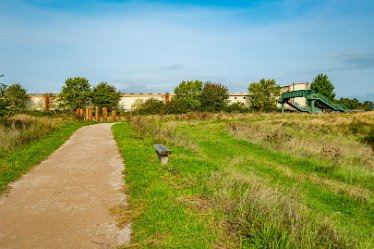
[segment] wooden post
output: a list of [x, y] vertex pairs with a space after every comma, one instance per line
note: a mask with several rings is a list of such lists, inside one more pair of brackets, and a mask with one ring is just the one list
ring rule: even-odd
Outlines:
[[112, 110], [112, 118], [113, 122], [116, 122], [117, 116], [116, 110]]
[[99, 108], [97, 105], [95, 108], [95, 121], [98, 122], [100, 121], [100, 113]]
[[80, 119], [83, 120], [84, 120], [85, 112], [84, 114], [84, 109], [82, 108], [80, 108]]
[[79, 120], [80, 108], [77, 108], [76, 111], [76, 118], [78, 118]]
[[88, 121], [92, 121], [92, 110], [93, 112], [91, 105], [88, 109]]
[[107, 122], [108, 118], [108, 114], [107, 107], [103, 107], [102, 110], [103, 112], [104, 122]]

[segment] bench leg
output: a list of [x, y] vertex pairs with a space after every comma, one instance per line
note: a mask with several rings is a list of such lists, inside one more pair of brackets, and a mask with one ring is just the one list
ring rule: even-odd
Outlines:
[[161, 164], [168, 164], [168, 156], [161, 156], [160, 161], [161, 159]]

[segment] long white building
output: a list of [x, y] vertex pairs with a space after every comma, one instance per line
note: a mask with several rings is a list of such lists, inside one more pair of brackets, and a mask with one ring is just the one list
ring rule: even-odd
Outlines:
[[[150, 98], [154, 98], [167, 101], [169, 98], [169, 100], [175, 96], [174, 94], [162, 93], [123, 93], [119, 102], [118, 109], [126, 111], [132, 110], [136, 105], [145, 101]], [[30, 94], [30, 101], [28, 109], [35, 110], [46, 110], [46, 106], [47, 102], [46, 99], [48, 95], [44, 94]], [[229, 103], [242, 103], [246, 106], [250, 106], [249, 92], [234, 92], [229, 94]], [[309, 83], [294, 83], [289, 85], [281, 87], [281, 93], [289, 91], [304, 90], [309, 89]], [[57, 94], [52, 94], [50, 98], [50, 106], [52, 110], [57, 109], [59, 104], [58, 101]], [[303, 98], [296, 98], [292, 101], [296, 101], [299, 105], [305, 105], [307, 101]], [[293, 110], [291, 106], [285, 105], [289, 110]]]

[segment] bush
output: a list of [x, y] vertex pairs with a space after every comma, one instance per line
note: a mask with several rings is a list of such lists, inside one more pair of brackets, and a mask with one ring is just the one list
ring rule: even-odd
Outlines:
[[231, 113], [246, 113], [250, 111], [250, 109], [249, 108], [244, 105], [246, 104], [239, 102], [235, 102], [237, 103], [233, 103], [229, 105], [225, 108], [225, 111]]
[[183, 114], [189, 112], [191, 109], [189, 104], [185, 101], [175, 98], [176, 99], [172, 99], [165, 107], [165, 114]]
[[165, 109], [165, 105], [164, 101], [156, 99], [157, 98], [150, 98], [136, 108], [133, 112], [136, 114], [144, 115], [151, 114], [159, 114], [163, 113]]

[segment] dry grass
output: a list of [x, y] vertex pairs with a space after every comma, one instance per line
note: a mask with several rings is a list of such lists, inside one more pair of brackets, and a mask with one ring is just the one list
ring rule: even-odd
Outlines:
[[2, 118], [0, 121], [0, 152], [4, 152], [13, 150], [24, 144], [25, 144], [50, 132], [61, 125], [62, 121], [68, 121], [73, 119], [67, 116], [55, 117], [36, 117], [28, 115], [23, 114], [19, 114], [8, 118]]
[[189, 148], [197, 152], [200, 149], [190, 141], [189, 137], [180, 132], [177, 132], [175, 123], [171, 122], [166, 125], [162, 125], [158, 121], [164, 118], [171, 118], [166, 116], [128, 116], [127, 120], [130, 126], [137, 131], [140, 135], [137, 139], [141, 139], [147, 136], [153, 137], [153, 143], [157, 143], [172, 144], [176, 146], [184, 146]]
[[130, 209], [128, 205], [119, 205], [117, 206], [111, 207], [109, 210], [111, 214], [112, 216], [113, 214], [117, 226], [122, 229], [125, 225], [130, 223], [132, 219], [133, 215], [133, 213]]
[[317, 115], [296, 115], [290, 114], [261, 116], [264, 118], [253, 122], [236, 122], [228, 124], [228, 130], [233, 136], [251, 141], [262, 145], [267, 148], [287, 152], [303, 157], [312, 157], [327, 160], [335, 164], [347, 167], [353, 167], [358, 166], [374, 171], [374, 153], [369, 144], [363, 142], [365, 136], [369, 133], [370, 129], [374, 129], [374, 112], [366, 112], [347, 115], [341, 114]]

